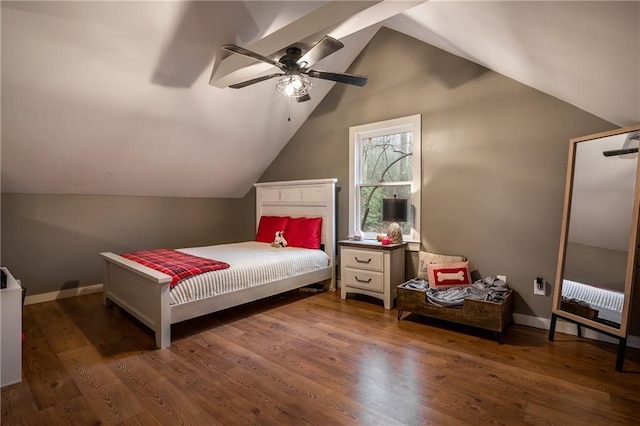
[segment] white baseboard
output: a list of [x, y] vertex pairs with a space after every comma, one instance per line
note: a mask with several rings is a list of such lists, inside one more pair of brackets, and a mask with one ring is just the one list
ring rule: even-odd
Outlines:
[[[549, 330], [551, 321], [550, 319], [514, 313], [513, 316], [514, 322], [518, 324], [543, 329]], [[590, 329], [583, 328], [583, 337], [606, 342], [617, 344], [618, 340], [604, 334], [596, 332]], [[572, 335], [577, 335], [577, 328], [575, 324], [558, 319], [556, 323], [556, 332]], [[629, 335], [627, 338], [627, 347], [640, 348], [640, 336]]]
[[96, 285], [80, 287], [69, 289], [46, 293], [38, 294], [30, 296], [26, 295], [24, 304], [27, 305], [39, 303], [83, 295], [102, 292], [103, 284], [96, 284]]

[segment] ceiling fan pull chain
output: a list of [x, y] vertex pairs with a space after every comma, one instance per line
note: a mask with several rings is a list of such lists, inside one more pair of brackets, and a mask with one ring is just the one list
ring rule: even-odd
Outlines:
[[290, 123], [291, 119], [291, 107], [290, 109], [291, 101], [291, 97], [288, 97], [288, 120]]

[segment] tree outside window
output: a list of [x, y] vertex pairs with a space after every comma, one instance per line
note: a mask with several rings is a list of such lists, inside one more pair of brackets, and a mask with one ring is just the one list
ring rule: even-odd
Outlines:
[[[390, 198], [410, 199], [411, 194], [413, 145], [412, 132], [403, 132], [368, 138], [364, 138], [361, 142], [361, 162], [359, 190], [360, 204], [360, 231], [367, 233], [385, 232], [387, 224], [382, 221], [382, 205], [383, 199]], [[401, 224], [403, 234], [410, 235], [410, 218], [409, 221]]]

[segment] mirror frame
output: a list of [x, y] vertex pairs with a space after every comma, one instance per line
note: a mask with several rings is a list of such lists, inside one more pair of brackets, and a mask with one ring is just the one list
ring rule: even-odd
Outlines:
[[552, 310], [552, 314], [570, 321], [610, 335], [626, 338], [628, 329], [635, 276], [636, 272], [638, 235], [638, 222], [640, 206], [640, 152], [637, 158], [638, 166], [636, 172], [631, 229], [629, 243], [624, 290], [624, 301], [621, 320], [619, 329], [560, 309], [561, 296], [569, 227], [569, 218], [571, 211], [571, 205], [573, 193], [573, 179], [575, 171], [575, 163], [576, 151], [578, 144], [602, 138], [631, 132], [640, 131], [640, 125], [636, 125], [619, 129], [571, 139], [569, 143], [569, 153], [561, 234]]

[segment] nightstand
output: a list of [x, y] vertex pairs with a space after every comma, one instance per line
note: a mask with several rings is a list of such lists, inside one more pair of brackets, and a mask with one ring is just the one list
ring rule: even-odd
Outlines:
[[348, 293], [354, 293], [363, 294], [383, 300], [385, 309], [391, 309], [397, 293], [397, 286], [404, 282], [405, 268], [405, 249], [406, 243], [399, 244], [383, 245], [379, 242], [367, 240], [362, 241], [344, 240], [338, 243], [340, 248], [341, 258], [340, 276], [341, 298], [346, 299]]
[[22, 288], [18, 281], [11, 274], [7, 268], [1, 268], [6, 275], [6, 288], [0, 289], [0, 344], [0, 387], [20, 382], [22, 379], [22, 340], [21, 336], [22, 328]]

